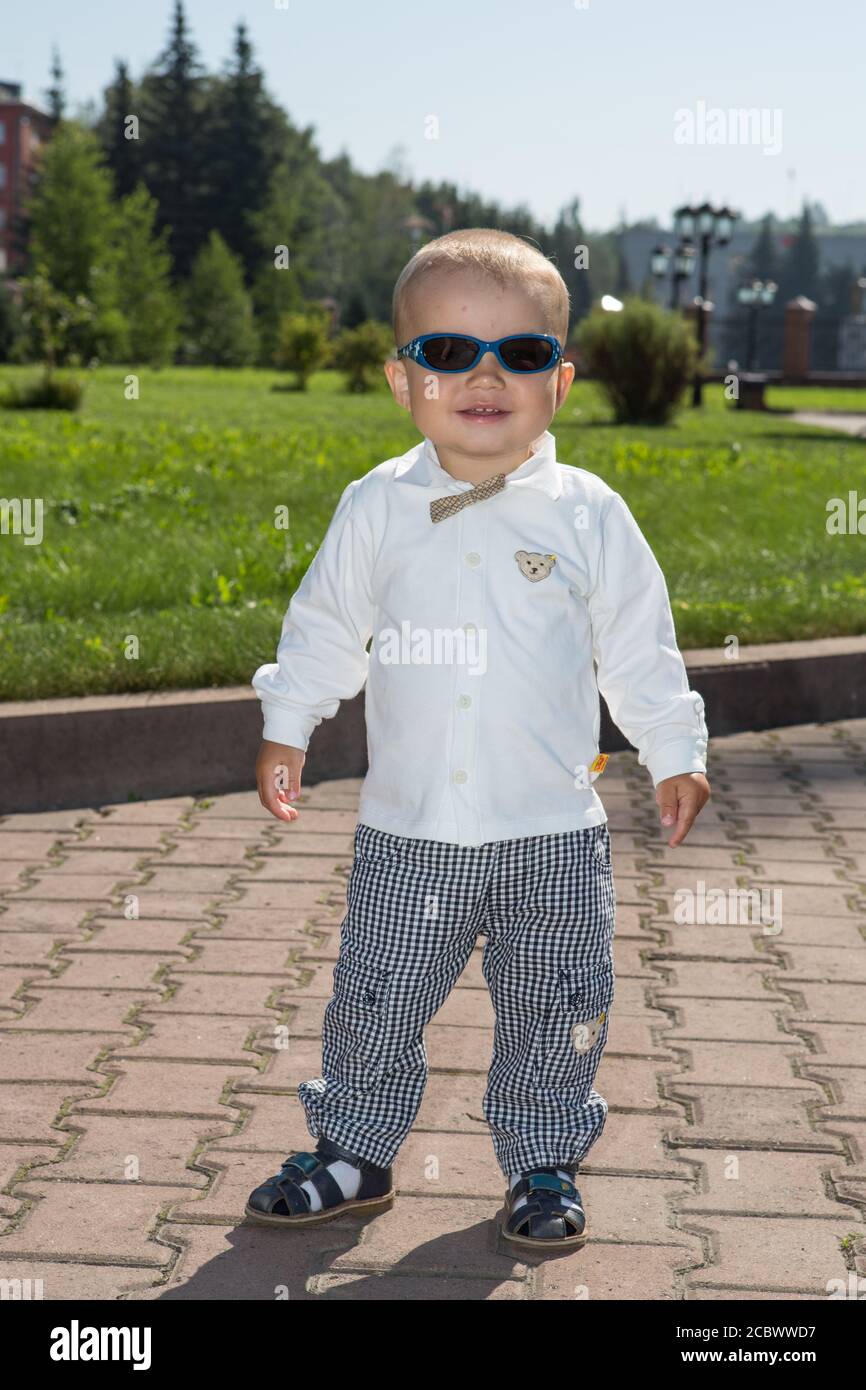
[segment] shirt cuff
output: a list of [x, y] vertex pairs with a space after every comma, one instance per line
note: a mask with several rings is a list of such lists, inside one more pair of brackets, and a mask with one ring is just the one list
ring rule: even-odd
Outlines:
[[262, 700], [263, 714], [263, 724], [262, 739], [306, 751], [313, 730], [316, 726], [317, 721], [295, 715], [279, 706], [267, 705]]
[[696, 747], [694, 740], [687, 739], [668, 744], [646, 758], [646, 764], [655, 788], [660, 781], [676, 775], [686, 775], [692, 772], [706, 773], [706, 761]]

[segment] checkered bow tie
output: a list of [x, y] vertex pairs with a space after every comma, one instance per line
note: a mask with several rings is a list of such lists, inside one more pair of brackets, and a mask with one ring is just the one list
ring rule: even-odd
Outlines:
[[505, 474], [497, 474], [485, 480], [470, 490], [446, 496], [430, 502], [431, 521], [435, 523], [457, 512], [464, 507], [488, 498], [505, 488]]

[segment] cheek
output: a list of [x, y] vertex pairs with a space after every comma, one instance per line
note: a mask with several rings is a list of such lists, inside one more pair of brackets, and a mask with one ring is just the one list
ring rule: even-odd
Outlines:
[[520, 406], [528, 414], [542, 415], [554, 409], [556, 396], [555, 383], [551, 374], [541, 375], [524, 381], [518, 381], [514, 399], [520, 402]]
[[426, 412], [428, 418], [433, 419], [438, 412], [449, 407], [449, 403], [454, 391], [454, 382], [432, 372], [415, 370], [409, 381], [410, 399], [413, 413], [420, 416]]

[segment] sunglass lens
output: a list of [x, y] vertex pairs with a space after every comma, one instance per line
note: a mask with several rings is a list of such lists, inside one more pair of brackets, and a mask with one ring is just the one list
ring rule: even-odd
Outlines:
[[442, 371], [455, 371], [464, 370], [471, 365], [477, 354], [477, 344], [470, 340], [448, 335], [428, 339], [424, 346], [424, 355], [432, 368]]
[[502, 345], [501, 350], [504, 361], [511, 370], [524, 372], [541, 370], [550, 365], [553, 355], [553, 347], [548, 341], [538, 338], [513, 338]]

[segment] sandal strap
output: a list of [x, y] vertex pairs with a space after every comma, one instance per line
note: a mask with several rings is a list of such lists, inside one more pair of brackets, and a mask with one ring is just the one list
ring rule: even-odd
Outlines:
[[323, 1209], [336, 1205], [346, 1200], [345, 1194], [333, 1176], [326, 1167], [322, 1166], [311, 1175], [311, 1180], [319, 1194]]
[[522, 1197], [538, 1192], [548, 1191], [561, 1197], [579, 1200], [579, 1193], [575, 1185], [571, 1181], [560, 1178], [554, 1174], [538, 1171], [522, 1177], [510, 1192], [510, 1201], [512, 1205]]
[[[322, 1167], [320, 1159], [314, 1154], [307, 1151], [299, 1151], [286, 1158], [282, 1164], [280, 1173], [267, 1180], [262, 1186], [269, 1190], [274, 1199], [271, 1205], [271, 1210], [282, 1197], [291, 1215], [305, 1215], [310, 1212], [311, 1204], [309, 1194], [303, 1190], [302, 1183], [312, 1180], [322, 1196], [322, 1190], [316, 1180], [319, 1171]], [[333, 1179], [327, 1173], [327, 1177], [333, 1183]], [[339, 1200], [344, 1200], [341, 1191]], [[321, 1205], [326, 1205], [324, 1198]]]
[[542, 1194], [528, 1201], [517, 1211], [511, 1211], [506, 1222], [508, 1233], [517, 1234], [525, 1223], [530, 1223], [531, 1230], [531, 1219], [536, 1216], [548, 1219], [552, 1216], [559, 1217], [565, 1224], [573, 1227], [575, 1234], [582, 1234], [585, 1224], [585, 1214], [580, 1202], [570, 1202], [566, 1205], [558, 1201], [554, 1204], [552, 1200], [553, 1194]]
[[384, 1167], [376, 1164], [342, 1145], [328, 1138], [321, 1136], [318, 1141], [316, 1148], [317, 1155], [329, 1162], [336, 1160], [343, 1160], [358, 1168], [364, 1173], [368, 1173], [379, 1176], [388, 1170]]
[[320, 1159], [316, 1154], [306, 1151], [298, 1151], [286, 1158], [281, 1166], [281, 1172], [286, 1172], [292, 1168], [296, 1169], [304, 1175], [304, 1180], [310, 1177], [320, 1165]]
[[[288, 1180], [280, 1178], [270, 1181], [265, 1185], [271, 1187], [275, 1194], [280, 1193], [291, 1215], [307, 1215], [310, 1211], [311, 1205], [309, 1196], [295, 1180]], [[276, 1203], [271, 1204], [271, 1211]]]
[[303, 1182], [311, 1182], [319, 1194], [322, 1210], [330, 1208], [346, 1201], [346, 1197], [341, 1187], [317, 1154], [302, 1151], [287, 1158], [281, 1168], [281, 1173], [272, 1183], [282, 1194], [291, 1213], [300, 1215], [309, 1212], [311, 1208], [310, 1196], [302, 1187]]

